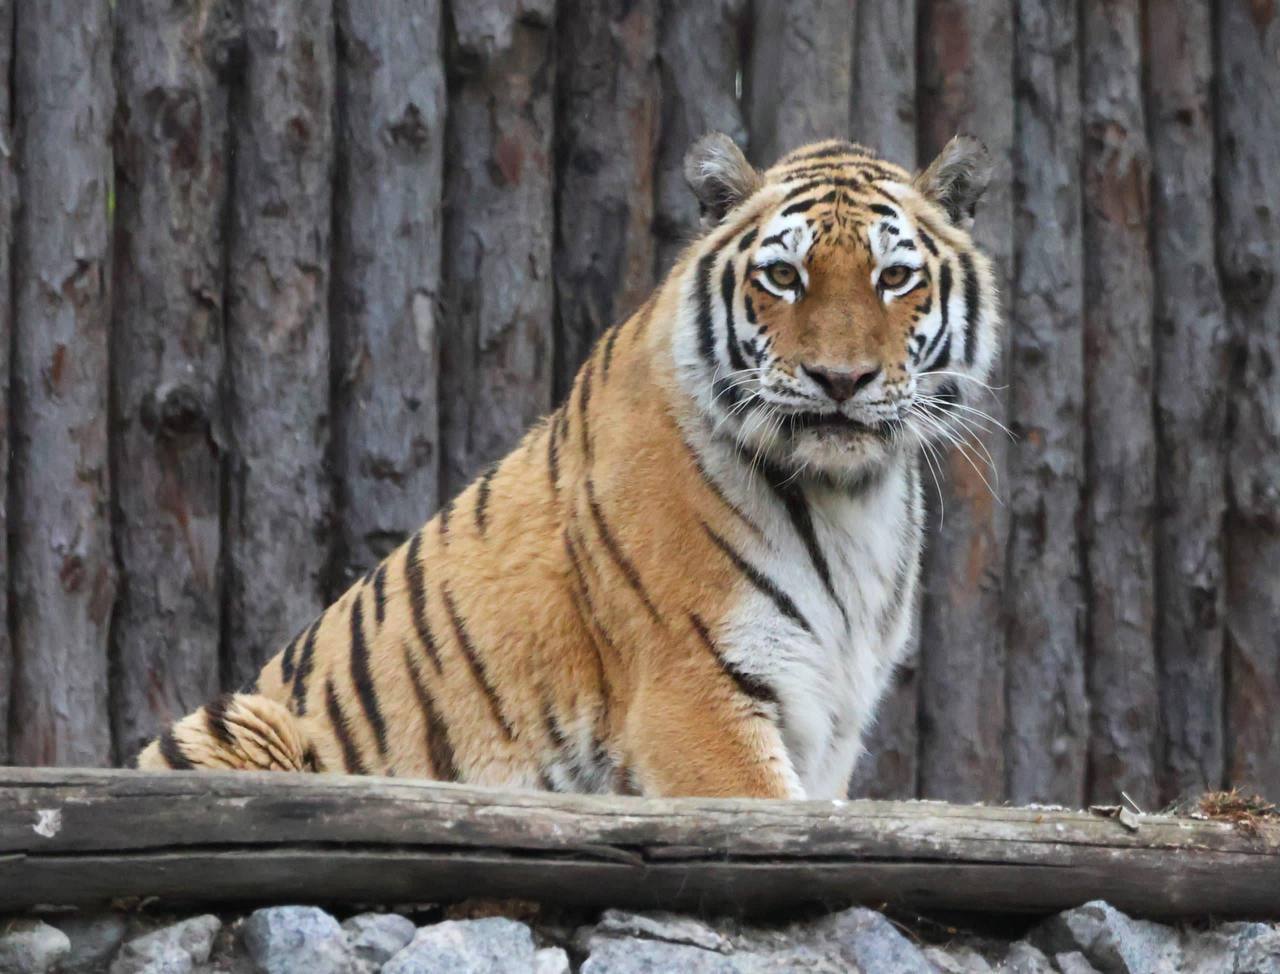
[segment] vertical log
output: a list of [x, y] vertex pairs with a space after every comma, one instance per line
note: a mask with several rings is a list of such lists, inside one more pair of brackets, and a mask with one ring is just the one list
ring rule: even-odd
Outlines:
[[450, 56], [450, 97], [447, 139], [449, 165], [445, 175], [444, 294], [441, 380], [442, 498], [452, 497], [486, 464], [504, 455], [533, 421], [547, 411], [551, 405], [553, 357], [552, 324], [554, 294], [551, 261], [554, 226], [552, 148], [554, 79], [553, 36], [554, 0], [455, 0], [452, 6], [453, 35]]
[[1153, 168], [1152, 240], [1155, 265], [1156, 327], [1157, 490], [1159, 495], [1156, 568], [1156, 646], [1159, 663], [1162, 729], [1160, 777], [1163, 801], [1223, 786], [1223, 597], [1222, 527], [1226, 501], [1226, 389], [1228, 385], [1228, 335], [1216, 260], [1212, 74], [1212, 9], [1200, 0], [1162, 0], [1147, 7], [1147, 104]]
[[110, 534], [107, 430], [111, 165], [109, 132], [115, 101], [111, 70], [111, 9], [107, 0], [47, 0], [23, 5], [17, 24], [14, 77], [21, 206], [16, 231], [15, 355], [13, 361], [13, 596], [20, 611], [14, 621], [12, 759], [19, 764], [104, 765], [112, 759], [107, 705], [108, 633], [115, 587]]
[[11, 264], [13, 237], [13, 218], [16, 200], [14, 181], [13, 156], [12, 74], [14, 11], [12, 0], [3, 0], [0, 4], [0, 554], [4, 555], [0, 560], [0, 764], [7, 763], [9, 754], [8, 721], [13, 672], [9, 612], [9, 520], [8, 516], [10, 440], [10, 359], [13, 336], [13, 320]]
[[1088, 716], [1083, 663], [1084, 597], [1079, 540], [1083, 462], [1083, 381], [1081, 199], [1081, 119], [1077, 8], [1054, 0], [1017, 0], [1018, 24], [1016, 55], [1016, 271], [1013, 285], [1016, 325], [1013, 330], [1010, 378], [1011, 410], [1017, 442], [1010, 452], [1011, 501], [1008, 672], [1008, 797], [1015, 802], [1048, 801], [1077, 807], [1085, 797]]
[[439, 299], [445, 104], [440, 0], [336, 0], [339, 58], [337, 68], [338, 128], [334, 250], [333, 351], [336, 397], [334, 422], [335, 470], [339, 487], [340, 589], [386, 556], [437, 507], [439, 481], [438, 355], [437, 308]]
[[561, 0], [557, 21], [557, 47], [569, 56], [561, 57], [557, 72], [557, 234], [554, 264], [557, 291], [556, 396], [562, 399], [599, 334], [626, 317], [646, 299], [653, 285], [654, 263], [653, 223], [659, 101], [657, 54], [659, 0]]
[[718, 0], [708, 3], [690, 3], [685, 0], [662, 0], [659, 52], [661, 83], [661, 122], [655, 209], [655, 225], [658, 274], [666, 274], [685, 245], [697, 235], [699, 225], [697, 205], [685, 182], [682, 167], [684, 154], [695, 139], [708, 132], [724, 132], [745, 148], [747, 141], [746, 127], [736, 89], [741, 74], [740, 43], [749, 0]]
[[[1008, 439], [996, 427], [1007, 419], [1005, 396], [1009, 336], [990, 385], [994, 388], [968, 400], [996, 421], [974, 421], [967, 453], [949, 452], [940, 486], [926, 474], [930, 519], [923, 578], [920, 683], [920, 796], [957, 801], [999, 801], [1005, 793], [1005, 563], [1008, 532]], [[1013, 232], [1010, 158], [1014, 140], [1013, 86], [1013, 0], [995, 4], [979, 0], [926, 0], [920, 7], [921, 40], [920, 161], [926, 164], [957, 131], [980, 137], [999, 164], [996, 175], [976, 214], [975, 239], [997, 260], [1002, 283], [1011, 279]], [[1016, 327], [1012, 301], [1003, 299], [1010, 330]]]
[[759, 165], [772, 165], [781, 155], [811, 140], [848, 136], [855, 16], [855, 5], [848, 0], [793, 0], [787, 4], [764, 0], [755, 0], [749, 64], [744, 84], [749, 120], [751, 158]]
[[320, 609], [330, 550], [331, 489], [324, 465], [330, 440], [328, 418], [330, 349], [328, 312], [334, 77], [333, 23], [330, 0], [303, 0], [283, 6], [273, 0], [246, 0], [243, 84], [233, 108], [234, 169], [229, 248], [227, 363], [230, 379], [230, 431], [234, 455], [229, 480], [229, 513], [225, 537], [227, 573], [226, 679], [236, 685], [249, 680], [278, 644]]
[[[850, 125], [850, 137], [873, 148], [885, 157], [911, 170], [916, 164], [916, 0], [862, 0], [857, 5]], [[918, 773], [918, 623], [912, 638], [914, 644], [879, 709], [866, 743], [867, 752], [858, 763], [850, 788], [850, 795], [884, 799], [916, 797]]]
[[118, 761], [128, 761], [163, 726], [212, 698], [219, 689], [221, 494], [222, 287], [225, 279], [223, 225], [226, 200], [227, 97], [217, 75], [226, 36], [225, 5], [210, 11], [174, 5], [168, 0], [135, 0], [117, 9], [115, 64], [120, 103], [116, 133], [116, 211], [112, 349], [114, 533], [122, 582], [113, 625], [112, 718]]
[[1229, 783], [1280, 798], [1280, 573], [1280, 332], [1280, 219], [1280, 98], [1280, 11], [1274, 3], [1224, 0], [1218, 4], [1218, 198], [1221, 208], [1218, 249], [1224, 294], [1236, 343], [1231, 399], [1230, 488], [1226, 541], [1228, 570], [1226, 608], [1228, 688]]
[[1082, 7], [1082, 60], [1084, 144], [1085, 368], [1086, 489], [1084, 533], [1085, 594], [1088, 607], [1087, 648], [1091, 731], [1089, 741], [1089, 799], [1115, 803], [1124, 793], [1144, 807], [1158, 807], [1155, 754], [1159, 705], [1154, 642], [1155, 440], [1153, 409], [1153, 285], [1148, 237], [1150, 164], [1142, 99], [1141, 8], [1125, 0], [1086, 0]]

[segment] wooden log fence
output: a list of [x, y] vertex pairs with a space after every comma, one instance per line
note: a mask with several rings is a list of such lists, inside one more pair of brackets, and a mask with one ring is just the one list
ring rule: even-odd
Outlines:
[[88, 905], [138, 896], [160, 904], [453, 902], [470, 897], [514, 897], [556, 904], [639, 907], [772, 915], [817, 904], [888, 903], [912, 909], [1044, 914], [1100, 897], [1133, 914], [1156, 917], [1280, 917], [1280, 824], [1246, 826], [1157, 815], [1118, 819], [1062, 810], [869, 801], [662, 800], [518, 793], [385, 779], [275, 774], [218, 774], [16, 769], [0, 772], [0, 911], [41, 904]]
[[165, 722], [248, 677], [259, 661], [552, 408], [596, 335], [637, 306], [697, 228], [679, 166], [688, 141], [710, 128], [728, 131], [760, 164], [804, 138], [853, 135], [905, 164], [922, 164], [957, 130], [984, 138], [1000, 164], [976, 231], [999, 262], [1009, 329], [1003, 361], [982, 403], [994, 421], [967, 450], [940, 458], [914, 657], [888, 701], [853, 789], [863, 795], [997, 801], [1115, 802], [1121, 790], [1152, 809], [1184, 792], [1236, 784], [1280, 798], [1280, 315], [1278, 7], [1246, 0], [1054, 3], [1044, 0], [849, 0], [587, 3], [576, 0], [211, 0], [205, 3], [0, 0], [0, 614], [0, 760], [23, 765], [121, 765]]

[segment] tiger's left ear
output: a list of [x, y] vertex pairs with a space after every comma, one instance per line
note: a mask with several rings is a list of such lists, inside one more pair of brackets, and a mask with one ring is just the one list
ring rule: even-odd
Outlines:
[[763, 182], [761, 175], [747, 160], [738, 146], [730, 137], [722, 133], [710, 133], [699, 138], [686, 153], [683, 166], [685, 178], [698, 201], [704, 229], [714, 226], [732, 209], [759, 189]]
[[980, 141], [968, 136], [957, 135], [949, 141], [935, 160], [913, 180], [915, 188], [923, 195], [943, 208], [952, 223], [966, 230], [972, 227], [976, 205], [990, 181], [994, 166], [990, 153]]

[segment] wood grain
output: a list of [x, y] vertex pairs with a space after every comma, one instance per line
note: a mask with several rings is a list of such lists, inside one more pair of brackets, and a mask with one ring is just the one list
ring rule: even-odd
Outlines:
[[[13, 663], [8, 599], [9, 559], [8, 551], [9, 523], [9, 473], [11, 448], [10, 385], [14, 317], [12, 301], [0, 302], [0, 539], [5, 539], [6, 557], [0, 561], [0, 687], [7, 688], [0, 691], [0, 764], [9, 759], [9, 738], [8, 721], [13, 674]], [[12, 295], [13, 279], [12, 266], [16, 193], [13, 147], [12, 74], [14, 39], [14, 13], [12, 0], [4, 0], [0, 5], [0, 294]]]

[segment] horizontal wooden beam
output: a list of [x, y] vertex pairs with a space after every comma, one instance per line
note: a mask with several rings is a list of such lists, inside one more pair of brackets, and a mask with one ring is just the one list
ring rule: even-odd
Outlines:
[[217, 774], [0, 768], [0, 910], [42, 904], [88, 904], [124, 897], [154, 896], [171, 903], [358, 902], [437, 902], [474, 896], [526, 898], [556, 903], [754, 913], [816, 903], [891, 902], [910, 908], [1045, 913], [1100, 897], [1131, 913], [1152, 916], [1232, 915], [1280, 917], [1280, 826], [1266, 822], [1251, 828], [1189, 818], [1146, 816], [1124, 822], [1079, 812], [918, 802], [644, 799], [509, 792], [397, 779], [285, 774]]

